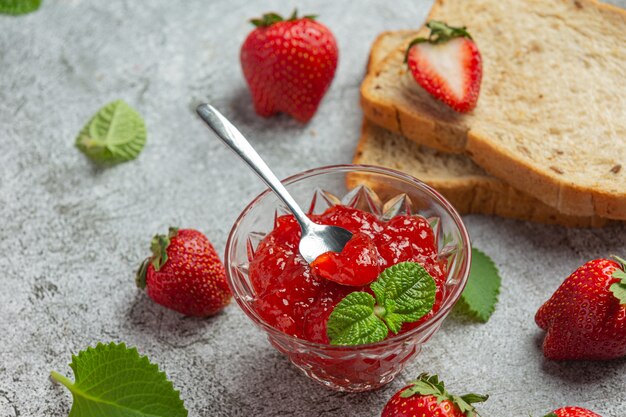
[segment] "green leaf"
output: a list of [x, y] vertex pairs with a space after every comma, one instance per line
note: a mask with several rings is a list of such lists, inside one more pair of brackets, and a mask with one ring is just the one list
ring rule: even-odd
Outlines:
[[387, 337], [388, 330], [384, 323], [378, 318], [374, 312], [375, 300], [370, 294], [363, 292], [354, 292], [349, 294], [341, 301], [336, 305], [327, 322], [327, 333], [332, 345], [357, 345], [377, 342], [383, 340]]
[[[618, 300], [619, 300], [620, 304], [626, 304], [626, 272], [622, 269], [617, 269], [613, 272], [612, 276], [620, 281], [615, 283], [610, 286], [610, 290]], [[616, 256], [612, 256], [618, 260], [622, 268], [626, 267], [625, 266], [626, 261]]]
[[0, 14], [17, 15], [26, 14], [34, 11], [38, 9], [41, 4], [41, 0], [0, 0]]
[[622, 283], [615, 283], [610, 286], [610, 289], [614, 296], [619, 300], [620, 304], [626, 304], [626, 284]]
[[437, 375], [431, 376], [425, 373], [424, 373], [419, 376], [417, 380], [411, 382], [411, 386], [405, 390], [399, 395], [403, 398], [408, 398], [415, 395], [425, 395], [423, 396], [431, 395], [437, 398], [438, 402], [448, 399], [444, 383], [438, 379]]
[[385, 269], [371, 286], [376, 296], [376, 303], [385, 309], [382, 317], [391, 331], [397, 334], [403, 323], [417, 321], [430, 311], [434, 305], [436, 289], [436, 285], [434, 280], [421, 264], [413, 262], [402, 262]]
[[151, 364], [145, 356], [140, 356], [135, 348], [128, 349], [124, 344], [111, 343], [106, 345], [100, 343], [94, 348], [89, 348], [73, 357], [70, 366], [74, 370], [75, 382], [53, 371], [50, 377], [66, 386], [72, 394], [74, 401], [68, 417], [186, 417], [188, 413], [177, 391], [167, 379], [165, 374], [159, 370], [157, 365]]
[[495, 309], [500, 289], [501, 281], [497, 268], [491, 259], [481, 251], [472, 247], [472, 261], [470, 273], [466, 286], [457, 305], [457, 309], [472, 318], [483, 323], [488, 321]]
[[484, 402], [490, 397], [487, 395], [482, 395], [470, 393], [462, 396], [452, 395], [446, 391], [443, 381], [439, 381], [437, 375], [431, 376], [425, 373], [419, 376], [417, 380], [411, 382], [410, 386], [399, 395], [403, 398], [408, 398], [415, 395], [426, 396], [434, 396], [439, 404], [443, 401], [451, 401], [461, 412], [465, 417], [473, 417], [477, 416], [476, 410], [471, 403]]
[[76, 139], [76, 146], [94, 162], [99, 165], [108, 166], [135, 159], [143, 149], [146, 139], [146, 129], [142, 117], [133, 109], [122, 100], [117, 100], [101, 108], [83, 128]]

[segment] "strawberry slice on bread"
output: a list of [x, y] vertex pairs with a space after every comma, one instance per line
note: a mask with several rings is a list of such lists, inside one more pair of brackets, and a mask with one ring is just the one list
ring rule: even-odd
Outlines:
[[432, 20], [425, 25], [431, 30], [428, 38], [416, 38], [409, 44], [406, 54], [406, 60], [413, 77], [420, 86], [435, 98], [441, 101], [456, 111], [461, 112], [468, 112], [476, 108], [482, 76], [482, 59], [478, 48], [465, 27], [452, 27], [442, 22]]

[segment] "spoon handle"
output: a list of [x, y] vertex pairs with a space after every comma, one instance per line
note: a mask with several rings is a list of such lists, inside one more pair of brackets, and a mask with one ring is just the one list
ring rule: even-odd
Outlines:
[[309, 219], [283, 185], [237, 128], [216, 109], [212, 106], [208, 104], [200, 104], [196, 110], [198, 114], [207, 125], [216, 133], [218, 137], [252, 168], [255, 172], [278, 196], [287, 206], [294, 215], [303, 229], [303, 233], [310, 223]]

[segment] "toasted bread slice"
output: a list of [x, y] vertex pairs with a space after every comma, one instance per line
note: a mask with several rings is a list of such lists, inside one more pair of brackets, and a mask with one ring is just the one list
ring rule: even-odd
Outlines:
[[[366, 77], [361, 88], [361, 102], [366, 117], [375, 123], [417, 142], [448, 152], [465, 152], [489, 173], [566, 214], [626, 219], [626, 168], [621, 169], [626, 157], [626, 50], [623, 46], [623, 35], [626, 31], [626, 13], [621, 9], [588, 0], [473, 0], [437, 0], [428, 19], [442, 20], [454, 26], [467, 26], [482, 53], [484, 72], [477, 108], [469, 114], [459, 114], [433, 98], [415, 82], [403, 61], [408, 35], [404, 33], [399, 45]], [[423, 28], [418, 34], [427, 34]]]
[[557, 224], [569, 227], [599, 227], [607, 224], [611, 221], [596, 216], [588, 217], [565, 215], [533, 198], [517, 190], [498, 179], [487, 174], [468, 157], [462, 154], [452, 154], [432, 149], [377, 126], [368, 121], [364, 121], [360, 138], [353, 162], [357, 164], [366, 164], [387, 167], [401, 171], [420, 179], [440, 192], [462, 214], [486, 214], [550, 224]]

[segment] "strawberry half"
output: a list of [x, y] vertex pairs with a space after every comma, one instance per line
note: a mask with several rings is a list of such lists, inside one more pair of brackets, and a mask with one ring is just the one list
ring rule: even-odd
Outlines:
[[431, 31], [428, 38], [416, 38], [409, 44], [406, 54], [406, 61], [413, 76], [419, 85], [435, 98], [441, 101], [456, 111], [461, 112], [468, 112], [476, 108], [482, 76], [482, 59], [478, 48], [465, 27], [452, 27], [442, 22], [436, 21], [430, 21], [426, 25]]
[[313, 117], [334, 76], [338, 59], [338, 48], [334, 36], [327, 27], [314, 20], [315, 16], [306, 16], [298, 18], [295, 11], [287, 21], [275, 13], [264, 14], [263, 18], [250, 20], [257, 28], [250, 33], [241, 48], [240, 59], [243, 72], [250, 89], [256, 112], [261, 116], [268, 117], [280, 112], [287, 113], [299, 121], [306, 122]]
[[588, 262], [572, 273], [561, 285], [547, 302], [543, 304], [536, 313], [535, 320], [538, 326], [547, 332], [543, 345], [543, 351], [546, 358], [556, 360], [607, 360], [626, 356], [626, 276], [623, 259], [616, 258], [619, 262], [607, 259], [597, 259]]

